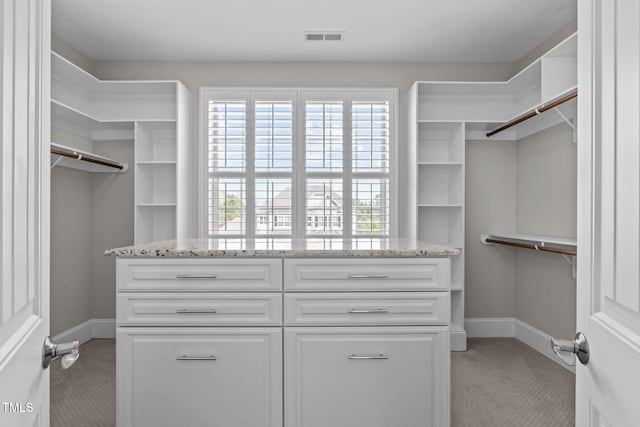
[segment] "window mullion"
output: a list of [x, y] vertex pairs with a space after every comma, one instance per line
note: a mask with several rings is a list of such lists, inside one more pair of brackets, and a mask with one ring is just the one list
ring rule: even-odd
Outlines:
[[304, 130], [306, 117], [305, 113], [306, 109], [305, 102], [299, 90], [295, 102], [295, 107], [297, 111], [294, 124], [296, 139], [294, 144], [295, 160], [293, 167], [293, 205], [295, 220], [296, 221], [293, 228], [293, 237], [300, 241], [304, 239], [306, 232], [306, 206], [305, 201], [306, 173], [306, 136]]
[[344, 103], [343, 112], [343, 236], [346, 242], [350, 242], [353, 235], [352, 207], [352, 115], [351, 96], [348, 95], [342, 98]]
[[246, 119], [246, 218], [246, 235], [249, 242], [255, 239], [256, 226], [255, 191], [255, 102], [255, 98], [253, 94], [247, 98]]

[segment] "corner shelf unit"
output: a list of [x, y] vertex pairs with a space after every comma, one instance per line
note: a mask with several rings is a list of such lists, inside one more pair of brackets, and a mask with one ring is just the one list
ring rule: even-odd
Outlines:
[[465, 288], [464, 267], [465, 211], [465, 141], [470, 140], [517, 140], [564, 122], [574, 125], [577, 116], [575, 99], [558, 106], [556, 112], [550, 111], [536, 116], [490, 138], [486, 136], [488, 132], [542, 104], [546, 104], [576, 90], [577, 86], [577, 34], [573, 34], [509, 80], [502, 82], [476, 82], [420, 81], [414, 83], [409, 92], [409, 116], [408, 183], [409, 197], [408, 222], [408, 235], [424, 241], [442, 244], [462, 249], [462, 255], [451, 258], [452, 291], [451, 296], [451, 348], [455, 351], [466, 351], [466, 334], [464, 328], [464, 292]]
[[189, 211], [190, 178], [189, 174], [190, 158], [190, 93], [180, 81], [106, 81], [98, 79], [52, 51], [52, 126], [95, 141], [118, 140], [134, 140], [134, 173], [135, 177], [134, 244], [173, 239], [183, 239], [189, 236], [191, 231], [191, 217]]

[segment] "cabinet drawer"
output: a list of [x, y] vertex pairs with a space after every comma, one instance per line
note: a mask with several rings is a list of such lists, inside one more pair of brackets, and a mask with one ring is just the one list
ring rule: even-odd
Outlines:
[[281, 294], [277, 293], [249, 294], [232, 294], [218, 293], [214, 294], [174, 293], [160, 294], [138, 293], [119, 293], [117, 297], [117, 319], [119, 325], [134, 326], [166, 326], [177, 325], [196, 326], [219, 325], [227, 326], [276, 325], [281, 325], [282, 302]]
[[399, 426], [442, 427], [449, 425], [449, 333], [447, 327], [394, 327], [316, 328], [285, 328], [285, 427], [352, 427], [356, 426], [379, 427]]
[[118, 402], [117, 425], [121, 427], [174, 427], [229, 426], [282, 427], [282, 332], [280, 328], [118, 328], [117, 337], [117, 398]]
[[224, 259], [220, 258], [192, 259], [172, 259], [118, 258], [117, 263], [117, 274], [118, 290], [123, 291], [243, 291], [278, 291], [282, 289], [282, 259]]
[[285, 279], [285, 289], [292, 291], [410, 291], [426, 290], [449, 290], [450, 267], [448, 258], [369, 258], [365, 259], [351, 258], [313, 259], [284, 259]]
[[285, 321], [287, 325], [448, 325], [450, 317], [449, 292], [413, 292], [389, 293], [297, 293], [285, 295]]

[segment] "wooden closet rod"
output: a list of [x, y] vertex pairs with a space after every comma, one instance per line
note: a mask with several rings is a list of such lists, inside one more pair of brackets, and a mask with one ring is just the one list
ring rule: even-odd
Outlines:
[[86, 155], [81, 155], [75, 152], [69, 152], [52, 147], [51, 149], [51, 153], [54, 154], [71, 158], [89, 162], [118, 169], [120, 170], [124, 169], [124, 166], [118, 163], [108, 161], [96, 158]]
[[493, 243], [500, 244], [522, 248], [537, 250], [542, 251], [562, 254], [576, 256], [576, 250], [565, 249], [553, 247], [528, 244], [496, 239], [488, 238], [486, 240], [487, 243]]
[[514, 126], [540, 114], [548, 110], [556, 107], [568, 101], [577, 97], [577, 88], [571, 92], [557, 99], [546, 104], [542, 104], [542, 105], [516, 118], [493, 130], [487, 133], [485, 137], [490, 137], [496, 134]]

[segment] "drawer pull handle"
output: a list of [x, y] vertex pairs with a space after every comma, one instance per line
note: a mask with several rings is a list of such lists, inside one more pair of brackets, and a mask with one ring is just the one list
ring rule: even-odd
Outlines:
[[348, 359], [353, 360], [386, 360], [390, 357], [384, 354], [380, 353], [378, 354], [352, 354], [348, 356]]
[[206, 309], [207, 308], [191, 309], [187, 308], [183, 308], [181, 309], [177, 309], [176, 312], [178, 314], [213, 314], [217, 313], [216, 309], [212, 308]]
[[214, 279], [218, 278], [216, 274], [177, 274], [176, 277], [178, 279]]
[[360, 314], [365, 313], [388, 313], [389, 311], [390, 310], [381, 307], [380, 308], [362, 309], [358, 309], [354, 308], [349, 310], [348, 313]]
[[350, 279], [385, 279], [389, 278], [389, 274], [349, 274], [348, 277]]
[[215, 355], [187, 355], [186, 354], [176, 357], [176, 360], [181, 361], [216, 361], [217, 359]]

